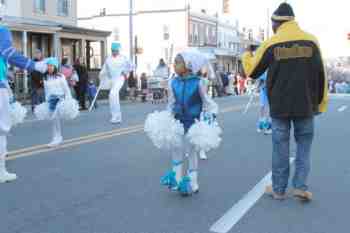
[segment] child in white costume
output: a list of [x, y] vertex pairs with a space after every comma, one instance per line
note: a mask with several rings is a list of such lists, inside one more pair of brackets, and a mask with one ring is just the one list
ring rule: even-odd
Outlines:
[[50, 119], [52, 122], [52, 127], [53, 131], [52, 140], [48, 145], [50, 147], [55, 147], [60, 145], [63, 141], [62, 133], [61, 128], [61, 118], [63, 118], [67, 115], [71, 115], [68, 118], [74, 119], [79, 113], [78, 106], [77, 102], [72, 98], [71, 92], [65, 77], [62, 74], [58, 73], [58, 60], [55, 58], [49, 58], [46, 60], [48, 67], [48, 71], [44, 78], [44, 85], [46, 102], [40, 105], [35, 108], [35, 113], [38, 119]]
[[105, 62], [101, 71], [100, 75], [102, 83], [108, 79], [111, 85], [110, 89], [109, 98], [110, 108], [111, 114], [111, 118], [110, 122], [113, 124], [120, 124], [122, 121], [122, 117], [120, 103], [120, 99], [119, 97], [120, 91], [124, 84], [125, 78], [132, 69], [132, 65], [125, 56], [120, 55], [120, 51], [121, 47], [120, 43], [114, 42], [111, 47], [112, 51], [112, 56], [108, 57]]
[[190, 142], [187, 134], [191, 127], [199, 120], [202, 113], [205, 112], [215, 115], [218, 113], [218, 105], [208, 96], [206, 86], [197, 74], [202, 67], [208, 64], [208, 60], [198, 52], [190, 51], [179, 53], [175, 60], [175, 71], [177, 75], [169, 81], [169, 103], [168, 110], [172, 113], [174, 118], [182, 123], [184, 128], [185, 134], [182, 139], [182, 147], [179, 148], [172, 151], [172, 170], [162, 178], [161, 183], [169, 187], [170, 189], [179, 191], [182, 195], [188, 195], [199, 192], [198, 175], [198, 152]]

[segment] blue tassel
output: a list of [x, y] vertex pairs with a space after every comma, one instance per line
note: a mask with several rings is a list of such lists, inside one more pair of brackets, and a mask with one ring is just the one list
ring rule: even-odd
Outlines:
[[263, 128], [264, 130], [268, 130], [271, 129], [271, 123], [270, 122], [266, 120], [266, 121], [263, 122]]
[[189, 176], [184, 176], [179, 185], [179, 191], [181, 194], [186, 196], [192, 194], [191, 180]]
[[178, 186], [176, 179], [176, 173], [173, 171], [171, 171], [166, 174], [166, 175], [161, 178], [161, 184], [168, 187], [169, 189], [173, 189]]
[[258, 126], [258, 127], [260, 130], [264, 130], [265, 128], [264, 129], [265, 125], [265, 122], [263, 121], [259, 121]]

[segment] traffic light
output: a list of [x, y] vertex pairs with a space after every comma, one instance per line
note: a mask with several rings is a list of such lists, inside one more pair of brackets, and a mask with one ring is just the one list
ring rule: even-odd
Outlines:
[[347, 39], [350, 40], [350, 33], [347, 34]]
[[228, 14], [230, 13], [230, 0], [223, 0], [223, 13]]

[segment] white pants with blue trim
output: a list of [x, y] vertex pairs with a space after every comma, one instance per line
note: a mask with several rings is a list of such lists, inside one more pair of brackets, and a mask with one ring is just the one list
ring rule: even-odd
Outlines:
[[7, 152], [7, 135], [8, 133], [11, 129], [11, 118], [10, 114], [9, 91], [5, 88], [0, 88], [0, 172], [1, 174], [6, 170], [5, 165], [5, 160]]
[[121, 109], [120, 104], [120, 91], [124, 84], [124, 80], [125, 81], [123, 77], [119, 77], [112, 80], [112, 86], [109, 95], [109, 99], [111, 115], [113, 120], [116, 120], [121, 121], [122, 119]]
[[185, 136], [182, 138], [183, 146], [180, 148], [174, 149], [172, 152], [172, 159], [174, 163], [182, 163], [183, 165], [182, 174], [178, 174], [182, 177], [193, 171], [198, 171], [198, 153], [195, 149], [194, 147]]

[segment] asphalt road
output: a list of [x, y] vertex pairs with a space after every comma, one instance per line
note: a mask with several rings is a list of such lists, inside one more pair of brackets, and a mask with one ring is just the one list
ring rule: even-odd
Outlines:
[[200, 193], [191, 197], [184, 198], [167, 190], [159, 184], [160, 178], [170, 167], [170, 157], [166, 151], [160, 151], [155, 148], [143, 132], [142, 126], [147, 114], [165, 106], [138, 103], [122, 105], [124, 123], [119, 126], [114, 126], [109, 123], [108, 105], [101, 105], [99, 109], [91, 113], [84, 112], [78, 119], [64, 123], [63, 132], [66, 141], [60, 149], [48, 150], [44, 145], [50, 141], [51, 130], [48, 122], [39, 122], [29, 118], [27, 122], [14, 129], [9, 137], [9, 154], [8, 170], [16, 172], [19, 178], [16, 182], [0, 185], [0, 233], [201, 233], [214, 232], [247, 233], [336, 233], [348, 232], [348, 216], [350, 188], [349, 124], [350, 108], [350, 97], [331, 97], [329, 112], [316, 118], [316, 133], [312, 153], [312, 172], [310, 178], [310, 187], [315, 196], [315, 200], [308, 204], [302, 204], [291, 198], [282, 202], [260, 195], [262, 189], [256, 186], [271, 170], [271, 137], [256, 133], [257, 107], [252, 107], [247, 114], [242, 114], [245, 105], [248, 101], [247, 97], [229, 97], [217, 99], [222, 111], [218, 118], [224, 131], [222, 146], [209, 154], [209, 160], [200, 162]]

